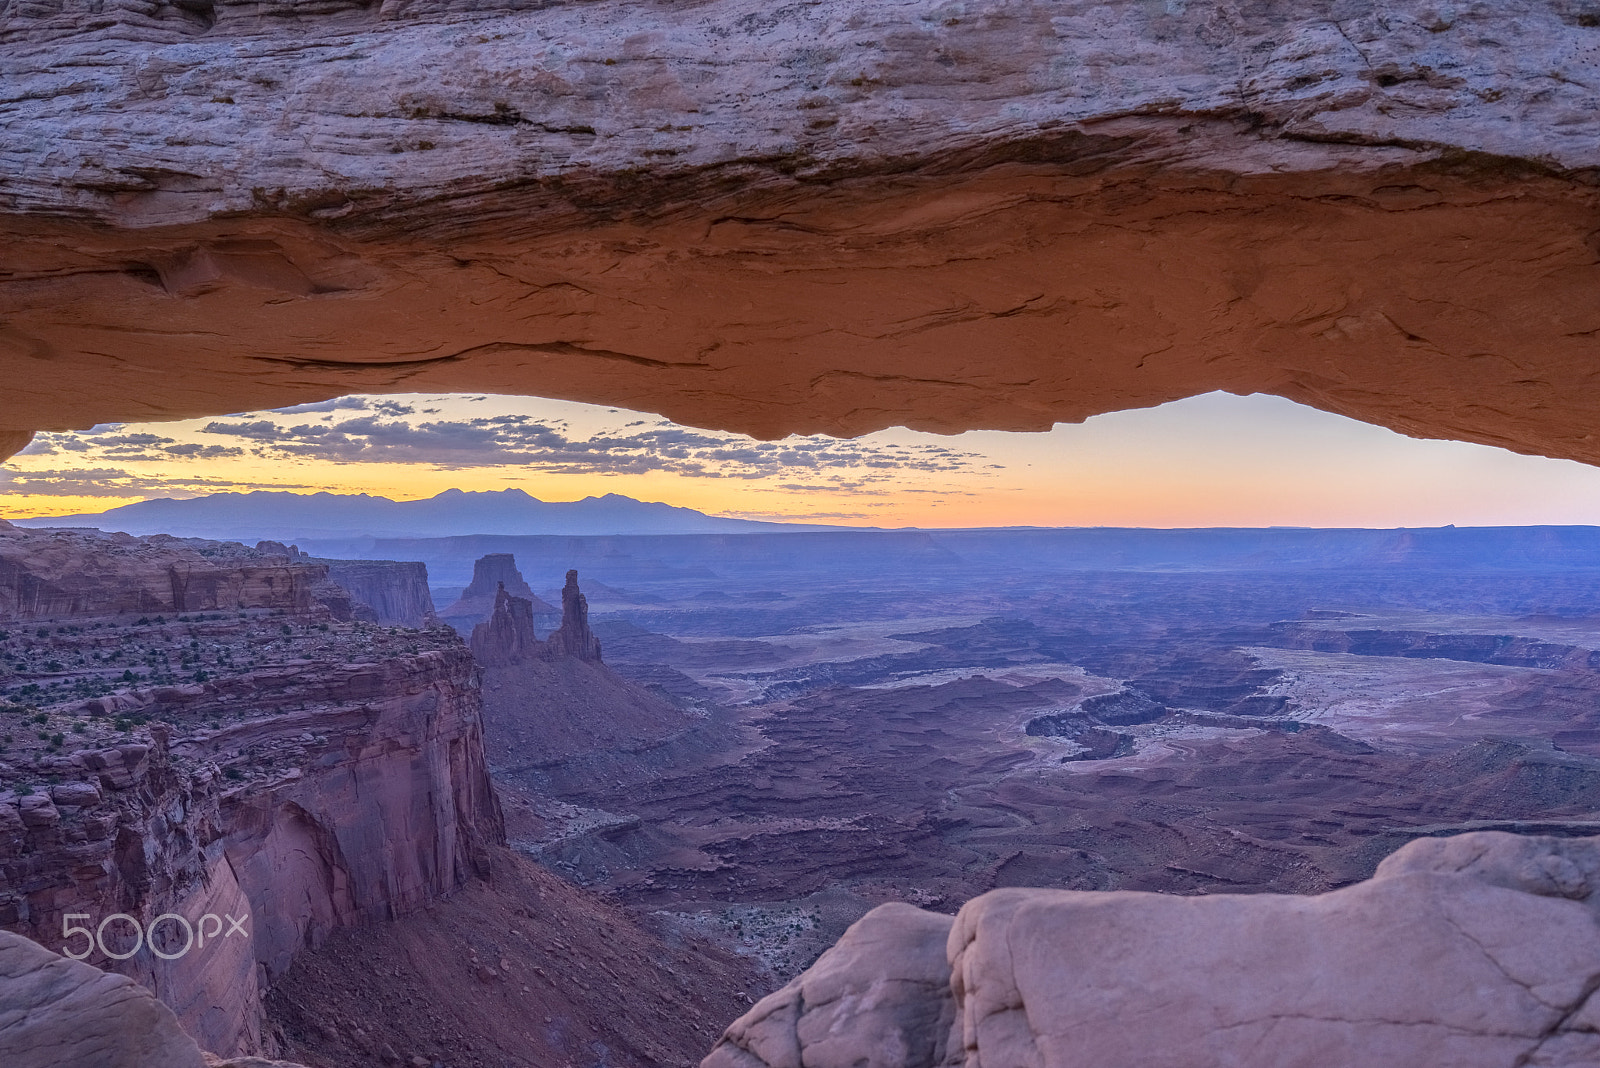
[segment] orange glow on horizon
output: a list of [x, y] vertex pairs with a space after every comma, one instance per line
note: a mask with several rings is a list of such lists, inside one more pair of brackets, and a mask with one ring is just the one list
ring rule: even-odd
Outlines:
[[[567, 501], [611, 493], [745, 518], [866, 526], [1411, 526], [1517, 523], [1600, 523], [1600, 469], [1452, 442], [1420, 441], [1273, 398], [1212, 394], [1151, 409], [1115, 413], [1041, 434], [974, 432], [949, 438], [894, 429], [851, 442], [804, 438], [769, 444], [682, 428], [640, 413], [528, 398], [401, 396], [210, 420], [134, 425], [47, 437], [0, 471], [0, 516], [23, 517], [89, 514], [146, 498], [256, 489], [373, 494], [408, 501], [456, 488], [472, 491], [518, 488], [545, 501]], [[488, 426], [497, 436], [487, 450], [507, 459], [486, 464], [473, 444]]]

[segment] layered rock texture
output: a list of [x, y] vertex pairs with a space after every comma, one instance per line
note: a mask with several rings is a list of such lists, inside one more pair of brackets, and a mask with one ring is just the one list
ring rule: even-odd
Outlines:
[[262, 609], [302, 612], [312, 609], [319, 594], [340, 592], [326, 590], [327, 567], [286, 555], [248, 550], [235, 543], [217, 543], [159, 535], [145, 538], [78, 530], [40, 532], [20, 530], [0, 519], [0, 621], [58, 620], [140, 613], [178, 613], [221, 610]]
[[[602, 646], [589, 625], [587, 600], [579, 587], [576, 570], [568, 570], [562, 594], [563, 609], [560, 626], [542, 643], [535, 632], [536, 598], [515, 596], [502, 581], [498, 582], [489, 618], [472, 629], [470, 641], [472, 651], [485, 665], [500, 666], [520, 664], [534, 660], [567, 658], [600, 663]], [[520, 580], [511, 556], [506, 555], [504, 559], [512, 574]], [[490, 556], [478, 562], [481, 568]]]
[[129, 979], [55, 954], [16, 934], [0, 930], [0, 985], [6, 994], [0, 1002], [0, 1060], [9, 1068], [59, 1068], [64, 1065], [94, 1065], [106, 1068], [151, 1068], [159, 1064], [175, 1068], [206, 1068], [199, 1048], [180, 1026], [172, 1011], [143, 987]]
[[498, 590], [491, 617], [473, 629], [470, 644], [473, 654], [485, 666], [502, 666], [522, 663], [544, 655], [549, 651], [537, 637], [531, 603], [528, 599], [509, 595], [502, 584]]
[[865, 0], [771, 8], [740, 0], [646, 7], [615, 0], [538, 7], [445, 0], [88, 7], [52, 0], [3, 11], [0, 226], [7, 253], [0, 295], [3, 447], [13, 449], [36, 428], [239, 411], [360, 391], [460, 389], [523, 392], [612, 403], [769, 437], [800, 430], [853, 434], [885, 426], [1028, 429], [1215, 389], [1270, 392], [1398, 429], [1600, 462], [1592, 375], [1600, 322], [1595, 65], [1600, 17], [1591, 0], [1519, 0], [1476, 6], [1421, 0], [1183, 4]]
[[0, 1062], [11, 1068], [60, 1068], [65, 1065], [105, 1068], [302, 1068], [295, 1064], [252, 1057], [220, 1058], [202, 1050], [181, 1027], [173, 1012], [145, 988], [129, 979], [58, 955], [17, 934], [0, 930], [0, 985], [5, 995], [0, 1004]]
[[[113, 921], [86, 957], [90, 963], [131, 976], [155, 992], [203, 1047], [222, 1054], [272, 1051], [276, 1038], [263, 1027], [262, 994], [301, 952], [345, 925], [403, 915], [429, 904], [487, 869], [489, 848], [504, 836], [484, 762], [476, 665], [448, 630], [405, 631], [345, 620], [317, 601], [170, 616], [117, 614], [153, 556], [163, 564], [172, 554], [170, 539], [105, 538], [47, 532], [10, 533], [10, 559], [42, 559], [52, 574], [74, 575], [71, 615], [42, 626], [30, 600], [18, 630], [16, 608], [0, 611], [0, 713], [7, 745], [0, 752], [0, 926], [52, 947], [84, 949], [64, 928], [121, 913], [145, 926], [170, 913], [203, 932], [202, 916], [222, 917], [206, 943], [185, 948], [181, 924], [169, 919], [139, 949], [129, 920]], [[284, 564], [323, 576], [323, 564]], [[253, 552], [223, 544], [219, 558]], [[186, 543], [205, 559], [205, 543]]]
[[1531, 838], [1484, 832], [1412, 843], [1384, 861], [1371, 881], [1318, 896], [1176, 896], [1016, 889], [992, 891], [969, 902], [953, 920], [900, 905], [882, 906], [859, 921], [815, 966], [732, 1024], [702, 1068], [934, 1068], [1062, 1068], [1090, 1064], [1118, 1068], [1187, 1068], [1200, 1063], [1246, 1068], [1352, 1068], [1370, 1064], [1580, 1066], [1600, 1061], [1600, 892], [1600, 839]]

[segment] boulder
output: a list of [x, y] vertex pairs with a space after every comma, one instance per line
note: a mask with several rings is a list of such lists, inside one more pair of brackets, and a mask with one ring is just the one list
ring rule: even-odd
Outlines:
[[808, 971], [759, 1002], [729, 1028], [701, 1068], [894, 1068], [945, 1063], [946, 1044], [955, 1018], [945, 949], [952, 919], [898, 902], [879, 906], [857, 921]]
[[[889, 927], [881, 909], [869, 914], [810, 970], [731, 1025], [703, 1068], [783, 1068], [840, 1063], [887, 1068], [1198, 1068], [1356, 1068], [1379, 1065], [1467, 1068], [1576, 1068], [1600, 1063], [1600, 894], [1600, 838], [1568, 839], [1482, 832], [1410, 843], [1384, 862], [1368, 882], [1315, 896], [1231, 895], [1185, 897], [1133, 892], [1084, 892], [1011, 888], [986, 893], [964, 905], [950, 928], [943, 972], [928, 962], [926, 936], [943, 918], [914, 921], [900, 905]], [[921, 985], [894, 987], [919, 1005], [882, 996], [913, 959], [923, 966]], [[833, 1049], [869, 1051], [836, 1063]], [[842, 997], [806, 996], [817, 988], [848, 992]], [[896, 1045], [879, 1041], [894, 1033], [908, 1036]], [[943, 1037], [936, 1021], [954, 1020]]]

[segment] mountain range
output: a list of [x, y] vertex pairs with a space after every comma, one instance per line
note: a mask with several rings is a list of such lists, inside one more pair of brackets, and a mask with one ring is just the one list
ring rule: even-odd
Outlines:
[[152, 499], [91, 514], [11, 520], [19, 527], [89, 527], [138, 535], [159, 533], [252, 543], [263, 538], [289, 542], [313, 539], [379, 537], [444, 537], [466, 534], [545, 535], [696, 534], [835, 529], [801, 524], [772, 523], [714, 516], [690, 508], [642, 501], [614, 493], [568, 502], [544, 502], [517, 488], [494, 491], [447, 490], [430, 498], [399, 502], [382, 496], [263, 491], [213, 494], [189, 499]]

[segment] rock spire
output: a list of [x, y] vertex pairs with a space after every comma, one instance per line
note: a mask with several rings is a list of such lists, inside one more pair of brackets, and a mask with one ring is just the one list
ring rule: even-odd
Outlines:
[[504, 582], [498, 582], [489, 619], [473, 627], [469, 644], [474, 655], [486, 666], [503, 666], [527, 662], [532, 659], [553, 659], [561, 657], [597, 662], [601, 660], [601, 644], [589, 626], [587, 602], [579, 587], [576, 570], [569, 570], [562, 594], [562, 624], [543, 643], [536, 637], [534, 620], [536, 612], [532, 599], [511, 594]]
[[487, 665], [503, 665], [519, 663], [548, 652], [536, 636], [531, 600], [509, 594], [503, 584], [499, 582], [490, 619], [474, 626], [469, 643], [474, 656]]
[[549, 651], [555, 655], [565, 655], [596, 662], [601, 661], [601, 647], [588, 622], [588, 604], [578, 585], [578, 574], [576, 570], [568, 570], [562, 594], [562, 624], [548, 639]]
[[488, 620], [495, 608], [499, 591], [502, 587], [510, 596], [528, 601], [533, 616], [556, 615], [556, 609], [537, 596], [527, 584], [517, 567], [513, 553], [491, 553], [481, 557], [475, 562], [473, 580], [457, 601], [438, 613], [439, 617], [463, 633], [469, 633], [476, 624]]

